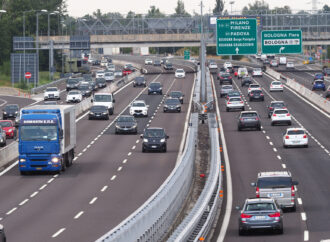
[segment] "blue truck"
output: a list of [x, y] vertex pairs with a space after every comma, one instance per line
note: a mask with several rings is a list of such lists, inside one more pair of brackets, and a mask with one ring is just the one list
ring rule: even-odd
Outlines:
[[36, 171], [60, 172], [65, 171], [66, 167], [71, 166], [74, 158], [74, 152], [76, 145], [76, 134], [75, 107], [72, 105], [37, 105], [22, 109], [21, 112], [19, 130], [19, 169], [21, 174], [24, 175], [29, 172]]

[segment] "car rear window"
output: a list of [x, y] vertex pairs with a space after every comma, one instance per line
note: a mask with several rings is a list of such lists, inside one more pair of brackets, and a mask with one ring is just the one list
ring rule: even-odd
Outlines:
[[250, 85], [250, 88], [259, 88], [260, 86], [256, 84], [252, 84], [254, 85]]
[[284, 103], [273, 103], [272, 102], [271, 107], [284, 107]]
[[281, 85], [281, 82], [273, 82], [272, 85]]
[[264, 178], [259, 178], [257, 183], [257, 187], [262, 188], [282, 188], [291, 187], [292, 185], [292, 181], [291, 177], [268, 177]]
[[241, 99], [239, 98], [230, 98], [230, 101], [241, 101]]
[[315, 81], [315, 84], [323, 84], [325, 82], [321, 81]]
[[232, 89], [234, 87], [230, 86], [223, 86], [222, 89]]
[[259, 94], [263, 92], [260, 90], [254, 90], [250, 93], [257, 94]]
[[246, 207], [246, 211], [256, 211], [271, 210], [275, 210], [275, 207], [273, 203], [253, 203], [251, 204], [247, 204]]
[[257, 117], [257, 113], [252, 112], [250, 113], [243, 113], [242, 112], [241, 117], [245, 118], [248, 117]]
[[275, 110], [274, 113], [277, 114], [286, 114], [289, 112], [286, 110]]
[[289, 135], [301, 135], [305, 134], [305, 131], [303, 130], [290, 130], [286, 133]]

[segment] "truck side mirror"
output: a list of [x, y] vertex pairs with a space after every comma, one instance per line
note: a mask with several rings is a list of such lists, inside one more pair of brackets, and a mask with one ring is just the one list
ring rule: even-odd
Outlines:
[[256, 187], [256, 183], [251, 183], [252, 188], [253, 187]]
[[63, 139], [63, 130], [61, 128], [59, 134], [59, 139]]

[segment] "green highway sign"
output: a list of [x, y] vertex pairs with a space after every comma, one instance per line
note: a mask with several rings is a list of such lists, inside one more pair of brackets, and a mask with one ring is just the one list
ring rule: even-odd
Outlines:
[[217, 55], [248, 55], [257, 53], [257, 19], [217, 19]]
[[297, 54], [302, 52], [302, 31], [300, 30], [268, 30], [266, 31], [262, 31], [261, 35], [262, 51], [263, 54]]
[[189, 60], [190, 58], [190, 50], [184, 50], [184, 58], [185, 60]]

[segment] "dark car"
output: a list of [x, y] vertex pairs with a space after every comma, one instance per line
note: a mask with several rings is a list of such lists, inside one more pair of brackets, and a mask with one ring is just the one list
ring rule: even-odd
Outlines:
[[330, 68], [325, 68], [327, 67], [323, 68], [323, 72], [324, 76], [328, 76], [329, 78], [330, 74]]
[[85, 81], [91, 81], [93, 79], [92, 74], [88, 73], [84, 74], [82, 76]]
[[158, 94], [162, 95], [162, 86], [160, 82], [153, 82], [151, 83], [150, 84], [148, 90], [148, 95], [153, 94]]
[[276, 231], [280, 234], [284, 233], [283, 232], [283, 218], [282, 211], [273, 198], [253, 198], [251, 199], [246, 199], [240, 214], [238, 221], [239, 227], [238, 232], [240, 236], [251, 230], [263, 229], [262, 230], [268, 229]]
[[167, 70], [173, 70], [173, 66], [172, 63], [171, 63], [167, 61], [164, 65], [164, 69]]
[[19, 106], [16, 104], [9, 104], [5, 106], [3, 110], [3, 117], [4, 121], [6, 119], [15, 119], [19, 114]]
[[243, 77], [241, 81], [241, 86], [243, 87], [244, 86], [248, 86], [253, 83], [253, 81], [252, 77], [248, 76], [244, 77]]
[[123, 133], [130, 133], [137, 134], [138, 130], [137, 126], [137, 122], [134, 116], [126, 115], [120, 115], [116, 121], [115, 126], [115, 132], [116, 134]]
[[257, 112], [255, 111], [244, 111], [240, 113], [238, 121], [238, 131], [241, 131], [242, 129], [249, 128], [254, 128], [258, 130], [261, 130], [261, 125], [260, 118]]
[[143, 140], [142, 145], [142, 152], [151, 151], [159, 151], [166, 152], [167, 150], [167, 139], [170, 137], [166, 135], [166, 134], [164, 129], [162, 128], [150, 127], [145, 129], [144, 134], [140, 136]]
[[92, 87], [88, 84], [80, 84], [78, 88], [79, 91], [81, 91], [83, 97], [90, 97], [92, 94]]
[[161, 60], [161, 64], [165, 65], [168, 61], [168, 59], [164, 58], [162, 59]]
[[6, 242], [6, 237], [3, 225], [1, 223], [0, 226], [0, 241], [2, 242]]
[[100, 88], [105, 88], [106, 86], [106, 80], [103, 78], [96, 78], [95, 82], [97, 87]]
[[6, 131], [1, 128], [0, 129], [0, 146], [6, 146], [6, 142], [7, 136], [6, 135]]
[[96, 82], [91, 79], [85, 81], [90, 85], [92, 91], [96, 91], [98, 87], [96, 84]]
[[102, 119], [109, 120], [109, 114], [108, 110], [106, 106], [99, 105], [95, 105], [90, 108], [89, 116], [89, 120], [96, 119]]
[[154, 60], [153, 65], [156, 66], [161, 66], [161, 61], [159, 60]]
[[180, 91], [171, 91], [169, 95], [168, 96], [172, 98], [178, 98], [180, 100], [181, 104], [183, 104], [183, 100], [184, 94]]
[[264, 101], [264, 95], [262, 91], [260, 90], [252, 90], [249, 95], [249, 101]]
[[287, 108], [284, 102], [282, 101], [272, 101], [268, 107], [267, 105], [268, 113], [268, 118], [270, 118], [271, 117], [274, 110], [275, 109], [285, 109]]
[[163, 110], [165, 112], [181, 112], [181, 103], [179, 99], [177, 98], [168, 98], [164, 101]]
[[138, 76], [137, 78], [136, 76], [133, 82], [133, 87], [140, 86], [146, 87], [146, 81], [144, 76]]
[[220, 80], [220, 85], [222, 85], [224, 83], [229, 83], [231, 86], [232, 82], [232, 76], [228, 73], [221, 72], [223, 73], [219, 73], [217, 79], [218, 77], [219, 82]]
[[69, 91], [73, 89], [78, 89], [79, 84], [80, 80], [77, 78], [71, 78], [67, 80], [66, 89], [66, 91]]
[[264, 65], [270, 64], [270, 61], [268, 59], [264, 59], [263, 62]]
[[322, 73], [315, 73], [314, 78], [314, 80], [324, 80], [324, 74]]
[[321, 90], [325, 91], [326, 90], [326, 86], [323, 80], [319, 79], [321, 80], [315, 80], [313, 83], [312, 90]]

